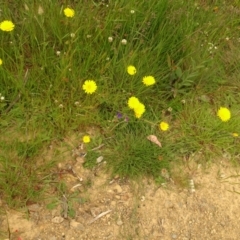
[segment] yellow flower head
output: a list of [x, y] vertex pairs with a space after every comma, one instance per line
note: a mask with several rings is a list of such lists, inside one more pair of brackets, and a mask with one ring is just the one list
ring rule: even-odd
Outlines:
[[134, 108], [138, 107], [139, 103], [140, 105], [140, 100], [139, 102], [138, 98], [134, 97], [130, 97], [128, 100], [128, 107], [131, 109], [136, 109]]
[[75, 11], [71, 8], [65, 8], [64, 11], [64, 15], [67, 17], [71, 18], [75, 15]]
[[133, 66], [131, 65], [127, 67], [127, 71], [129, 75], [135, 75], [137, 71], [136, 72], [136, 68]]
[[0, 28], [2, 31], [6, 31], [9, 32], [13, 30], [15, 26], [11, 21], [6, 20], [0, 23]]
[[139, 103], [137, 107], [134, 108], [134, 111], [136, 118], [140, 118], [142, 115], [146, 110], [144, 104], [140, 103]]
[[156, 82], [155, 78], [152, 76], [145, 76], [144, 78], [143, 76], [143, 81], [142, 81], [146, 86], [150, 86], [155, 84]]
[[161, 122], [159, 125], [160, 130], [165, 131], [167, 131], [169, 128], [169, 124], [165, 122]]
[[97, 87], [96, 82], [93, 80], [86, 80], [83, 85], [82, 88], [85, 92], [85, 93], [90, 94], [94, 93], [96, 91]]
[[231, 117], [231, 113], [229, 109], [224, 107], [220, 107], [220, 108], [217, 113], [217, 116], [224, 122], [228, 121]]
[[4, 64], [3, 63], [2, 59], [0, 57], [0, 65]]
[[84, 135], [82, 139], [83, 142], [85, 143], [89, 143], [91, 140], [89, 135]]
[[237, 133], [232, 133], [233, 138], [234, 137], [238, 137], [240, 135]]

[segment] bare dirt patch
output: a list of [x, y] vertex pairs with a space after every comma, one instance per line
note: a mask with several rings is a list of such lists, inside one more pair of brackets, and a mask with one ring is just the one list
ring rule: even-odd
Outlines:
[[[0, 226], [3, 234], [1, 239], [22, 240], [64, 240], [80, 239], [84, 240], [107, 239], [148, 239], [153, 240], [157, 239], [206, 240], [235, 240], [239, 239], [240, 233], [239, 227], [240, 215], [240, 176], [237, 170], [224, 161], [217, 165], [213, 164], [207, 169], [203, 170], [200, 165], [193, 164], [194, 171], [192, 171], [188, 186], [184, 188], [180, 187], [171, 179], [166, 184], [158, 186], [148, 179], [143, 179], [138, 183], [116, 177], [111, 179], [104, 171], [104, 162], [100, 163], [98, 167], [93, 171], [83, 168], [81, 158], [76, 161], [68, 161], [58, 167], [69, 170], [62, 177], [66, 183], [69, 194], [65, 194], [59, 198], [55, 208], [47, 210], [46, 203], [28, 205], [28, 218], [25, 214], [11, 210], [6, 210], [6, 215], [1, 217]], [[74, 193], [77, 189], [80, 192]], [[75, 209], [71, 214], [71, 209]]]

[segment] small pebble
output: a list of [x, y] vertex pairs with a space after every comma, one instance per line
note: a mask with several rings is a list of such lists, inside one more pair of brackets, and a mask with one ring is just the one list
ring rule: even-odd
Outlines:
[[53, 223], [54, 223], [58, 224], [63, 222], [64, 220], [64, 218], [59, 216], [54, 217], [51, 221]]
[[101, 163], [103, 159], [103, 156], [101, 156], [97, 158], [96, 161], [97, 163]]
[[175, 234], [172, 234], [172, 239], [177, 239], [177, 234], [173, 233]]
[[117, 222], [117, 225], [120, 226], [123, 224], [122, 220], [120, 218]]
[[113, 190], [115, 190], [118, 194], [121, 193], [122, 193], [122, 189], [120, 185], [119, 186], [118, 184], [114, 186]]

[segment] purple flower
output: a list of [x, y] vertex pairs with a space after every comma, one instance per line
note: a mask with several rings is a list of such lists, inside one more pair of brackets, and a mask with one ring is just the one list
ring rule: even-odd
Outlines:
[[122, 113], [118, 112], [116, 116], [117, 116], [118, 119], [124, 118], [123, 117]]

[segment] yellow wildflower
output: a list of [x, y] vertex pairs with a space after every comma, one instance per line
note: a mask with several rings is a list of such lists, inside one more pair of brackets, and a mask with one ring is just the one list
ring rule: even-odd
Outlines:
[[155, 84], [156, 82], [155, 78], [152, 76], [145, 76], [144, 78], [143, 76], [143, 81], [142, 81], [146, 86], [150, 86]]
[[75, 11], [71, 8], [65, 8], [64, 11], [64, 15], [67, 17], [71, 18], [75, 15]]
[[237, 133], [232, 133], [233, 138], [234, 137], [238, 137], [240, 135]]
[[86, 80], [83, 85], [82, 88], [85, 92], [85, 93], [90, 94], [94, 93], [96, 91], [97, 87], [96, 82], [93, 80]]
[[134, 108], [134, 111], [136, 118], [140, 118], [142, 115], [146, 110], [144, 104], [140, 103], [137, 105], [138, 106]]
[[130, 97], [128, 101], [128, 107], [131, 109], [136, 109], [134, 108], [138, 107], [139, 103], [140, 105], [140, 100], [139, 102], [138, 98], [134, 97]]
[[4, 64], [3, 63], [2, 59], [0, 57], [0, 65]]
[[129, 75], [135, 75], [136, 73], [136, 68], [133, 66], [131, 65], [127, 67], [127, 71]]
[[167, 131], [169, 128], [169, 124], [167, 122], [163, 122], [163, 121], [159, 124], [159, 128], [163, 131]]
[[6, 20], [0, 23], [0, 29], [3, 31], [8, 31], [8, 32], [13, 30], [15, 26], [13, 23], [13, 22]]
[[84, 135], [82, 139], [83, 142], [85, 143], [89, 143], [91, 140], [89, 135]]
[[231, 113], [229, 109], [224, 107], [220, 107], [220, 108], [217, 113], [217, 116], [224, 122], [228, 121], [231, 117]]

